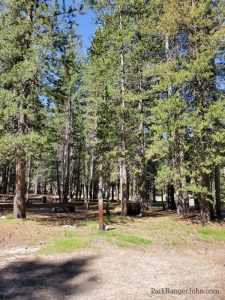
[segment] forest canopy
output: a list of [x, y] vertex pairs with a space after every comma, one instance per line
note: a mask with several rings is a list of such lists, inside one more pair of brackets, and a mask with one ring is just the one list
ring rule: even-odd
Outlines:
[[[76, 1], [68, 7], [65, 3], [57, 0], [0, 0], [0, 193], [14, 195], [14, 217], [26, 218], [26, 205], [29, 200], [29, 193], [57, 195], [59, 202], [66, 203], [82, 199], [87, 207], [91, 200], [101, 198], [111, 201], [116, 200], [120, 202], [122, 215], [127, 215], [130, 202], [140, 203], [140, 214], [144, 215], [158, 195], [163, 195], [167, 209], [176, 209], [179, 219], [188, 216], [191, 198], [204, 224], [221, 215], [221, 204], [225, 199], [225, 146], [225, 68], [225, 22], [225, 2], [221, 0], [164, 0], [106, 0], [86, 1], [81, 5]], [[77, 33], [77, 13], [85, 13], [86, 8], [94, 10], [98, 26], [86, 55], [81, 54], [81, 41]]]

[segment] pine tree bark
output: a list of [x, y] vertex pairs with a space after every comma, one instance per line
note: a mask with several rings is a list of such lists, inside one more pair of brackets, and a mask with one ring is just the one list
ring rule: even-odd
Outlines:
[[210, 220], [213, 220], [215, 216], [214, 214], [214, 210], [213, 205], [210, 201], [212, 201], [211, 197], [208, 196], [208, 192], [210, 191], [210, 178], [208, 174], [202, 172], [200, 182], [201, 186], [203, 189], [207, 189], [207, 192], [200, 192], [198, 195], [199, 204], [200, 208], [200, 212], [201, 220], [203, 224], [207, 224]]
[[5, 165], [2, 168], [2, 177], [1, 188], [1, 192], [4, 194], [8, 193], [7, 192], [8, 179], [8, 175], [9, 171], [8, 173], [9, 166]]
[[219, 219], [221, 216], [221, 199], [220, 182], [220, 165], [216, 165], [215, 170], [215, 192], [216, 208], [216, 215]]
[[27, 171], [28, 175], [27, 173], [27, 179], [26, 194], [26, 201], [28, 204], [29, 198], [30, 182], [31, 176], [31, 165], [32, 159], [33, 158], [29, 157], [27, 162], [28, 164]]
[[110, 183], [110, 182], [107, 178], [107, 187], [106, 202], [106, 215], [109, 216], [110, 216], [110, 208], [109, 210], [110, 204], [110, 186], [111, 188]]
[[23, 150], [21, 149], [17, 149], [16, 154], [16, 180], [15, 185], [14, 206], [14, 218], [26, 218], [26, 212], [25, 195], [25, 191], [26, 185], [25, 187], [26, 181], [26, 156]]
[[[120, 83], [121, 105], [121, 115], [120, 119], [121, 127], [121, 151], [120, 172], [120, 184], [122, 195], [122, 209], [121, 214], [124, 216], [128, 215], [127, 214], [127, 203], [128, 199], [127, 190], [128, 190], [127, 185], [127, 174], [126, 155], [126, 151], [125, 130], [125, 104], [124, 100], [125, 90], [125, 82], [124, 61], [124, 48], [123, 41], [121, 47], [120, 52], [120, 64], [121, 72]], [[122, 33], [123, 30], [123, 17], [122, 10], [121, 8], [119, 15], [119, 26]]]
[[173, 184], [169, 184], [168, 187], [168, 208], [171, 210], [176, 210], [176, 206], [174, 194], [174, 188]]
[[[14, 205], [14, 218], [26, 218], [26, 207], [25, 203], [26, 185], [26, 154], [24, 150], [22, 145], [18, 144], [17, 146], [16, 153], [16, 173], [15, 184]], [[27, 119], [26, 115], [22, 112], [19, 113], [18, 122], [18, 135], [22, 136], [26, 134], [26, 125]], [[23, 103], [21, 102], [19, 107], [22, 111], [24, 108]], [[29, 92], [29, 88], [26, 92], [27, 93]]]
[[[147, 181], [146, 176], [147, 176], [145, 152], [145, 139], [144, 128], [144, 124], [143, 117], [144, 119], [143, 112], [143, 102], [140, 98], [138, 107], [140, 115], [139, 132], [139, 145], [140, 165], [140, 172], [141, 170], [140, 179], [139, 196], [140, 200], [141, 210], [141, 215], [145, 215], [146, 212], [148, 208], [147, 197]], [[142, 89], [142, 72], [140, 69], [139, 88], [139, 93], [141, 93]]]
[[99, 179], [98, 196], [98, 212], [99, 226], [99, 230], [104, 230], [104, 211], [103, 194], [103, 181], [102, 176], [101, 174]]

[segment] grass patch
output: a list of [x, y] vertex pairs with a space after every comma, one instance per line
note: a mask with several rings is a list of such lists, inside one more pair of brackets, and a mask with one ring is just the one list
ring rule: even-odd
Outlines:
[[86, 237], [79, 236], [79, 235], [75, 236], [75, 232], [72, 230], [65, 230], [64, 235], [62, 236], [58, 236], [54, 235], [52, 241], [47, 245], [38, 250], [38, 254], [47, 255], [57, 254], [64, 253], [68, 253], [73, 251], [77, 249], [86, 248], [90, 248], [91, 244], [90, 240]]
[[11, 214], [7, 214], [5, 217], [6, 220], [13, 220], [14, 218], [13, 214], [9, 213]]
[[91, 245], [89, 241], [80, 237], [73, 237], [67, 238], [69, 237], [65, 238], [58, 238], [54, 240], [50, 244], [43, 247], [38, 251], [38, 254], [49, 255], [62, 253], [66, 253], [71, 252], [77, 249], [85, 248], [89, 248]]
[[180, 243], [176, 240], [172, 240], [171, 243], [171, 245], [176, 246]]
[[117, 245], [120, 246], [125, 247], [131, 245], [148, 245], [152, 242], [151, 241], [142, 237], [135, 236], [129, 235], [119, 235], [117, 241]]
[[10, 223], [15, 220], [13, 214], [9, 213], [11, 214], [6, 214], [8, 215], [3, 216], [0, 218], [0, 222], [4, 224], [4, 223], [8, 224], [6, 223]]
[[0, 220], [1, 223], [10, 224], [10, 223], [15, 224], [27, 223], [28, 224], [34, 224], [34, 225], [38, 224], [36, 220], [33, 218], [28, 217], [24, 219], [20, 218], [14, 218], [14, 217], [13, 213], [10, 213], [6, 214], [7, 215], [1, 217]]
[[103, 237], [109, 242], [117, 245], [122, 247], [138, 245], [147, 245], [151, 243], [151, 240], [150, 240], [146, 238], [134, 235], [128, 234], [124, 232], [119, 228], [116, 229], [108, 231], [102, 231], [98, 232], [98, 236]]
[[89, 229], [97, 229], [98, 225], [98, 222], [94, 220], [87, 220], [83, 221], [79, 223], [79, 227], [87, 227]]
[[204, 242], [209, 242], [210, 240], [219, 241], [225, 241], [225, 228], [214, 228], [210, 227], [206, 226], [208, 227], [203, 227], [198, 229], [198, 231], [201, 236], [201, 240], [206, 241]]
[[104, 219], [106, 223], [109, 222], [109, 223], [114, 221], [120, 217], [116, 216], [118, 215], [112, 214], [108, 216], [103, 217], [105, 218]]

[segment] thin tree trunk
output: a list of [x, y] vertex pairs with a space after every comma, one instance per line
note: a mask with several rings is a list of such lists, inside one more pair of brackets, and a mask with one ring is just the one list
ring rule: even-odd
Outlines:
[[29, 198], [29, 191], [30, 187], [31, 171], [31, 160], [32, 162], [31, 155], [28, 159], [28, 163], [27, 174], [28, 172], [27, 176], [27, 180], [26, 193], [26, 201], [28, 204]]
[[81, 161], [80, 152], [81, 151], [79, 148], [78, 164], [77, 171], [76, 186], [76, 194], [75, 198], [77, 201], [79, 197], [80, 187], [80, 167], [81, 163], [79, 162]]
[[60, 181], [59, 170], [59, 163], [57, 160], [56, 165], [56, 172], [57, 186], [57, 190], [59, 198], [59, 202], [61, 203], [62, 202], [61, 189]]
[[[120, 120], [121, 126], [121, 156], [122, 154], [120, 165], [121, 163], [120, 179], [122, 191], [122, 210], [121, 214], [124, 216], [128, 215], [127, 214], [127, 203], [128, 199], [127, 190], [127, 171], [126, 160], [126, 156], [125, 152], [126, 152], [125, 131], [125, 104], [124, 100], [125, 90], [125, 82], [124, 61], [124, 46], [122, 41], [122, 45], [120, 51], [120, 65], [121, 73], [120, 82], [121, 104], [121, 116]], [[119, 26], [122, 36], [123, 34], [123, 19], [122, 10], [121, 8], [119, 15]]]
[[109, 207], [110, 203], [110, 182], [107, 178], [107, 187], [106, 202], [106, 215], [109, 216], [110, 215], [110, 211]]
[[98, 210], [99, 226], [99, 230], [104, 230], [104, 215], [103, 198], [103, 183], [102, 176], [101, 174], [99, 180], [98, 197]]
[[217, 165], [215, 168], [215, 192], [216, 208], [216, 214], [219, 219], [221, 216], [221, 200], [220, 183], [220, 165]]
[[7, 193], [8, 177], [8, 175], [9, 171], [8, 173], [9, 166], [5, 165], [4, 165], [2, 169], [2, 176], [1, 191], [4, 195], [5, 194]]
[[[147, 188], [146, 169], [145, 147], [145, 140], [144, 125], [143, 106], [143, 102], [140, 98], [138, 107], [140, 115], [139, 132], [139, 145], [140, 165], [140, 172], [141, 170], [140, 179], [139, 195], [141, 207], [141, 215], [144, 215], [147, 209], [148, 209], [147, 196], [147, 191], [146, 193]], [[141, 93], [142, 89], [142, 71], [140, 71], [139, 88], [139, 93]]]
[[[10, 164], [8, 165], [7, 176], [7, 181], [6, 192], [7, 194], [10, 193], [11, 183], [11, 174], [13, 173], [12, 170], [12, 165]], [[14, 179], [13, 182], [13, 186], [14, 188], [15, 181]]]
[[161, 192], [161, 196], [162, 206], [163, 210], [165, 210], [164, 195], [164, 192], [162, 188]]

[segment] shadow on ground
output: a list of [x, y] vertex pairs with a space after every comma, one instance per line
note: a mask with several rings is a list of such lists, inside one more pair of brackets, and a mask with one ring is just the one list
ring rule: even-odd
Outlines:
[[14, 262], [0, 269], [0, 299], [21, 299], [25, 300], [30, 299], [35, 300], [39, 299], [46, 300], [57, 299], [64, 299], [64, 297], [75, 296], [79, 297], [83, 292], [93, 288], [98, 280], [97, 276], [90, 274], [87, 271], [88, 266], [95, 257], [88, 257], [88, 258], [64, 260], [59, 262], [55, 259], [50, 261], [46, 259], [36, 259], [28, 261]]
[[[98, 211], [88, 210], [90, 211], [81, 211], [73, 213], [61, 213], [33, 211], [29, 211], [29, 218], [43, 225], [52, 226], [72, 225], [81, 226], [85, 226], [84, 221], [98, 221]], [[104, 222], [108, 224], [122, 224], [126, 225], [130, 224], [135, 223], [139, 220], [153, 218], [159, 218], [173, 215], [176, 213], [173, 211], [156, 210], [147, 212], [145, 217], [135, 216], [129, 216], [123, 217], [120, 212], [116, 212], [112, 211], [112, 215], [104, 217]]]

